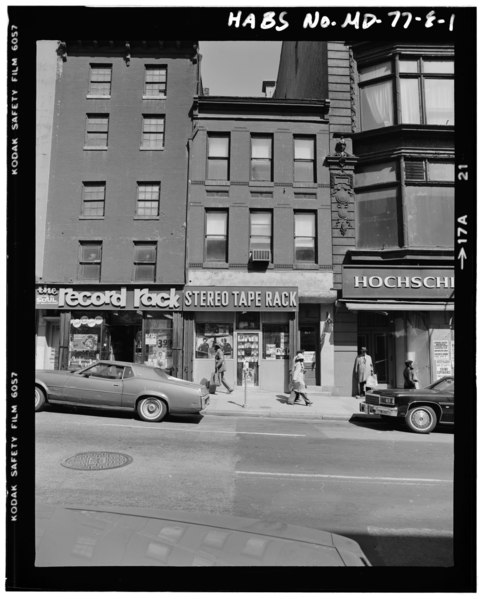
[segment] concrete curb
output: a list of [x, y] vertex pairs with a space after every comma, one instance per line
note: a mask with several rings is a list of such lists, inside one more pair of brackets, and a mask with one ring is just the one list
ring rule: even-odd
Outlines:
[[[201, 413], [205, 416], [212, 415], [216, 416], [253, 417], [275, 418], [289, 420], [303, 420], [308, 422], [317, 421], [324, 421], [328, 420], [335, 421], [348, 421], [354, 418], [357, 419], [360, 415], [354, 413], [349, 415], [347, 414], [320, 414], [312, 413], [308, 415], [297, 413], [288, 414], [284, 413], [269, 411], [237, 410], [205, 410]], [[362, 421], [366, 419], [361, 417]]]

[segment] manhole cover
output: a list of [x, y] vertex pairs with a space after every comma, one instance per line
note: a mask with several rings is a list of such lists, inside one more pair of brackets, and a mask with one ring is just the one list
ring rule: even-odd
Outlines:
[[62, 461], [61, 464], [65, 467], [80, 470], [101, 470], [119, 468], [130, 464], [133, 460], [133, 458], [126, 454], [111, 452], [88, 452], [75, 455]]

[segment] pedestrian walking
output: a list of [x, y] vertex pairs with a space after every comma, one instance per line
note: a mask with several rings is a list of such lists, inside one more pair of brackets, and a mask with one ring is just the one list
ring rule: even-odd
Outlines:
[[365, 396], [365, 387], [367, 379], [374, 374], [373, 364], [371, 356], [368, 355], [366, 347], [361, 347], [360, 354], [356, 357], [355, 366], [355, 374], [358, 384], [359, 396]]
[[215, 352], [214, 356], [215, 362], [215, 372], [219, 377], [220, 382], [224, 385], [227, 390], [229, 394], [233, 392], [233, 389], [229, 385], [224, 378], [226, 368], [225, 363], [224, 354], [219, 344], [220, 343], [215, 343], [214, 346]]
[[292, 374], [292, 380], [293, 390], [296, 394], [295, 401], [299, 401], [300, 395], [304, 399], [306, 406], [311, 406], [312, 403], [307, 396], [307, 389], [305, 383], [304, 373], [305, 373], [304, 363], [304, 359], [303, 350], [298, 351], [294, 360]]
[[406, 366], [403, 372], [404, 380], [404, 389], [415, 389], [417, 384], [418, 380], [415, 373], [413, 362], [412, 360], [406, 360], [405, 364]]

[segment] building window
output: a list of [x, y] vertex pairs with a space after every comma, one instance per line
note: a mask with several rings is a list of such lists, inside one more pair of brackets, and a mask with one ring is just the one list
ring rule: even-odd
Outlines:
[[316, 214], [313, 212], [296, 212], [294, 215], [295, 224], [294, 231], [294, 240], [295, 262], [310, 263], [316, 263]]
[[87, 117], [85, 146], [92, 148], [107, 148], [108, 144], [109, 114], [88, 114]]
[[82, 207], [82, 216], [89, 217], [103, 217], [105, 212], [105, 183], [95, 182], [83, 182]]
[[249, 247], [250, 251], [259, 250], [271, 251], [272, 247], [272, 213], [268, 211], [252, 211], [250, 215], [250, 242]]
[[101, 274], [102, 246], [102, 242], [80, 242], [79, 254], [79, 280], [86, 281], [94, 281], [99, 282]]
[[230, 140], [228, 135], [208, 135], [208, 156], [207, 179], [212, 180], [220, 180], [225, 181], [229, 180], [229, 145]]
[[146, 65], [145, 75], [144, 96], [149, 97], [166, 97], [166, 87], [167, 69], [165, 66], [161, 67], [154, 65]]
[[221, 211], [206, 211], [205, 246], [205, 260], [215, 262], [227, 262], [227, 225], [228, 215], [226, 210]]
[[[431, 159], [402, 159], [400, 165], [397, 160], [357, 167], [356, 180], [357, 247], [364, 249], [383, 249], [401, 247], [439, 247], [448, 248], [453, 246], [454, 208], [454, 162]], [[400, 186], [399, 168], [403, 168], [405, 185]]]
[[134, 271], [133, 280], [136, 281], [155, 282], [155, 278], [157, 257], [157, 247], [156, 243], [139, 242], [134, 244]]
[[272, 136], [252, 136], [251, 141], [251, 180], [258, 181], [272, 181]]
[[263, 345], [262, 350], [262, 359], [273, 360], [281, 360], [289, 358], [289, 324], [281, 324], [263, 323], [262, 330], [263, 333], [262, 340]]
[[159, 215], [160, 193], [160, 183], [138, 183], [137, 190], [137, 204], [136, 215], [146, 217], [156, 217]]
[[388, 189], [365, 191], [356, 194], [357, 214], [357, 223], [358, 227], [357, 236], [357, 248], [377, 248], [381, 249], [399, 247], [398, 189]]
[[[359, 76], [361, 111], [361, 126], [364, 131], [398, 123], [454, 126], [454, 60], [424, 57], [408, 58], [401, 55], [392, 60], [374, 65], [359, 68]], [[397, 116], [395, 112], [394, 97], [397, 98]]]
[[209, 323], [198, 323], [196, 325], [195, 354], [196, 359], [214, 359], [215, 351], [214, 344], [219, 344], [224, 354], [224, 358], [231, 359], [234, 357], [233, 348], [233, 327], [232, 323], [219, 323], [215, 322]]
[[299, 136], [294, 138], [294, 182], [315, 182], [315, 141], [314, 137], [303, 137]]
[[101, 96], [110, 97], [111, 93], [112, 65], [104, 64], [91, 64], [90, 67], [89, 95], [94, 96]]
[[164, 147], [164, 132], [165, 120], [164, 116], [158, 115], [143, 115], [141, 148], [150, 150], [163, 149]]

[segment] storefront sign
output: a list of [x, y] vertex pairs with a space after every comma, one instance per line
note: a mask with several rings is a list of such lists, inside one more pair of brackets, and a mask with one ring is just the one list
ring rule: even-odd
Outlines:
[[220, 309], [224, 311], [294, 311], [298, 309], [298, 291], [296, 287], [285, 288], [281, 287], [226, 287], [222, 288], [214, 287], [186, 287], [184, 291], [184, 311], [216, 311]]
[[342, 270], [343, 284], [343, 295], [344, 299], [357, 298], [396, 299], [441, 299], [448, 300], [453, 298], [454, 288], [454, 270], [445, 268], [421, 267], [414, 268], [401, 266], [362, 267], [350, 265], [345, 265]]
[[36, 305], [43, 308], [50, 306], [57, 307], [58, 301], [58, 289], [54, 287], [41, 286], [36, 289]]
[[154, 289], [146, 287], [130, 289], [126, 287], [114, 289], [97, 289], [78, 287], [53, 287], [39, 286], [36, 290], [36, 308], [63, 309], [95, 309], [114, 310], [118, 309], [173, 310], [180, 310], [182, 306], [182, 293], [173, 288], [167, 289]]

